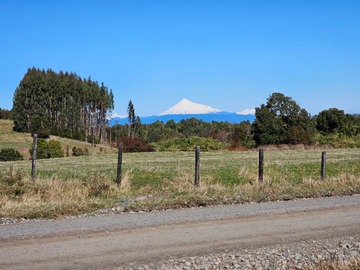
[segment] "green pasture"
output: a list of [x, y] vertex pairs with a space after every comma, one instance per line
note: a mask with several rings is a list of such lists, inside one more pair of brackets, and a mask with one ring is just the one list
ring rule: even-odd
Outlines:
[[[167, 181], [174, 181], [185, 178], [179, 176], [185, 176], [191, 180], [194, 173], [195, 163], [195, 154], [191, 152], [154, 152], [150, 153], [123, 153], [123, 160], [122, 173], [128, 172], [133, 189], [146, 185], [159, 188]], [[220, 152], [201, 152], [200, 159], [200, 177], [210, 183], [217, 183], [225, 185], [236, 185], [256, 182], [258, 171], [258, 151], [238, 152], [222, 151]], [[320, 181], [321, 150], [305, 150], [301, 151], [265, 151], [264, 181], [270, 183], [279, 183], [284, 181], [294, 184], [300, 184], [309, 179]], [[99, 154], [91, 156], [73, 157], [55, 159], [37, 160], [37, 175], [39, 179], [45, 179], [53, 177], [66, 180], [85, 180], [90, 177], [97, 176], [109, 181], [115, 179], [117, 168], [117, 153], [110, 154]], [[360, 149], [332, 149], [327, 151], [326, 178], [335, 178], [345, 174], [360, 178]], [[11, 166], [15, 169], [21, 171], [25, 176], [30, 177], [31, 169], [31, 160], [12, 162], [0, 162], [0, 170], [5, 171]]]
[[[338, 149], [327, 149], [326, 180], [320, 180], [321, 155], [322, 149], [306, 150], [264, 151], [264, 183], [258, 184], [258, 151], [239, 152], [235, 151], [200, 151], [200, 187], [194, 187], [195, 169], [195, 152], [162, 152], [140, 153], [123, 153], [122, 174], [122, 185], [115, 184], [117, 169], [117, 150], [108, 146], [94, 146], [89, 143], [54, 137], [62, 146], [64, 151], [75, 146], [89, 149], [89, 156], [71, 157], [36, 160], [37, 176], [35, 183], [31, 181], [31, 164], [29, 150], [32, 144], [31, 134], [12, 132], [12, 121], [0, 120], [0, 148], [12, 148], [21, 152], [26, 159], [21, 161], [0, 162], [0, 217], [37, 218], [53, 218], [95, 211], [101, 208], [109, 208], [121, 204], [125, 211], [149, 210], [219, 204], [257, 202], [275, 200], [285, 200], [308, 197], [360, 194], [360, 148]], [[139, 196], [146, 199], [139, 201], [135, 199]]]

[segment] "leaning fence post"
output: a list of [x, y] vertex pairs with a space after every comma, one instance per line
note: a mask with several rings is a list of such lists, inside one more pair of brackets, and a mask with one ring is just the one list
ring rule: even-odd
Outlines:
[[117, 185], [121, 184], [121, 180], [122, 164], [122, 156], [123, 144], [121, 143], [119, 143], [118, 148], [118, 155], [117, 172], [117, 176], [115, 181]]
[[258, 177], [258, 181], [261, 183], [263, 183], [263, 179], [264, 163], [264, 152], [262, 148], [260, 149], [259, 150], [259, 160]]
[[37, 143], [37, 134], [33, 134], [33, 138], [32, 153], [32, 159], [31, 157], [32, 162], [32, 166], [31, 177], [33, 182], [35, 182], [36, 178], [36, 159]]
[[321, 180], [325, 180], [326, 176], [326, 151], [324, 151], [322, 152], [321, 167]]
[[195, 153], [195, 183], [194, 181], [195, 186], [199, 186], [200, 180], [200, 146], [196, 146]]

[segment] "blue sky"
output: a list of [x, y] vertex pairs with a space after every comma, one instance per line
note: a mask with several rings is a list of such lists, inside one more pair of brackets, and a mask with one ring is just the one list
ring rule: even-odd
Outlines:
[[68, 71], [103, 83], [113, 90], [115, 97], [115, 113], [125, 114], [129, 99], [133, 101], [136, 114], [141, 116], [156, 115], [168, 109], [183, 98], [219, 109], [234, 112], [257, 107], [264, 103], [271, 93], [280, 92], [291, 97], [313, 115], [325, 109], [336, 107], [348, 113], [360, 113], [360, 1], [339, 0], [263, 0], [190, 0], [142, 1], [138, 0], [100, 1], [34, 1], [0, 0], [0, 108], [11, 109], [14, 91], [29, 67]]

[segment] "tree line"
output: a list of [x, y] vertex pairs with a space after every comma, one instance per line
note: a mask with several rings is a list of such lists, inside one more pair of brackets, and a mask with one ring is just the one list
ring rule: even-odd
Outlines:
[[108, 124], [107, 117], [114, 107], [114, 99], [112, 91], [102, 83], [100, 84], [89, 77], [83, 79], [75, 73], [70, 73], [61, 71], [57, 73], [50, 69], [46, 70], [34, 68], [29, 68], [15, 91], [13, 101], [13, 110], [14, 130], [20, 132], [27, 132], [36, 133], [41, 137], [48, 137], [50, 134], [80, 140], [85, 140], [96, 143], [105, 143], [107, 135], [106, 128]]
[[[360, 147], [360, 115], [355, 115], [345, 114], [343, 110], [332, 108], [323, 111], [312, 117], [305, 109], [300, 107], [295, 100], [281, 93], [274, 93], [268, 97], [266, 102], [255, 109], [256, 120], [252, 123], [248, 121], [234, 124], [226, 122], [216, 122], [214, 121], [210, 123], [194, 118], [183, 120], [177, 123], [173, 119], [165, 123], [159, 121], [149, 124], [143, 125], [138, 117], [135, 117], [133, 102], [129, 103], [130, 111], [128, 107], [129, 118], [129, 125], [116, 125], [109, 128], [110, 142], [114, 143], [123, 142], [136, 144], [143, 147], [147, 144], [154, 144], [178, 138], [188, 138], [194, 136], [211, 138], [221, 142], [227, 145], [229, 149], [247, 149], [263, 145], [298, 144], [334, 144], [338, 141], [348, 138], [352, 138], [352, 143], [338, 146], [351, 146]], [[127, 138], [130, 134], [132, 139]]]
[[9, 110], [0, 108], [0, 119], [7, 120], [13, 120], [13, 114], [12, 110]]

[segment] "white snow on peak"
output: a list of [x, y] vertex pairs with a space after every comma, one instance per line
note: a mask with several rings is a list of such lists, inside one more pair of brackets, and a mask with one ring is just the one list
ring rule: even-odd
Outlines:
[[255, 115], [255, 109], [245, 109], [239, 112], [236, 113], [242, 115], [246, 115], [250, 114]]
[[108, 117], [109, 120], [115, 118], [127, 118], [127, 116], [125, 115], [120, 115], [116, 113], [114, 113]]
[[173, 114], [204, 114], [220, 112], [222, 111], [208, 106], [192, 102], [187, 99], [184, 98], [178, 103], [174, 106], [167, 110], [161, 113], [160, 116], [164, 115]]

